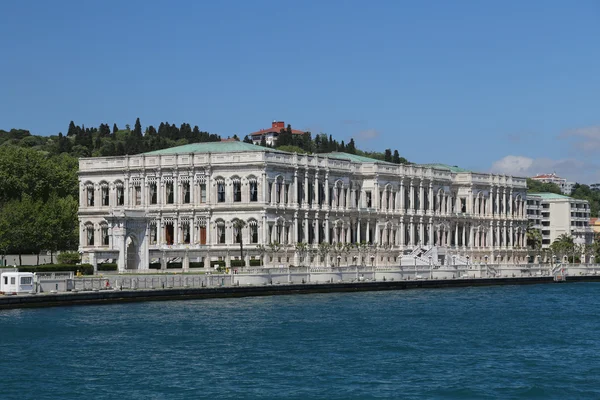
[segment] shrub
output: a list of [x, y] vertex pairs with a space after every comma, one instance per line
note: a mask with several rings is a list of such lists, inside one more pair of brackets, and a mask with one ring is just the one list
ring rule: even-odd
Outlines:
[[262, 264], [260, 259], [252, 259], [250, 260], [249, 261], [249, 265], [252, 266], [261, 266]]
[[59, 264], [63, 264], [74, 265], [80, 262], [80, 257], [79, 253], [72, 251], [67, 251], [65, 252], [61, 252], [61, 253], [57, 255], [57, 259], [59, 263]]
[[245, 265], [245, 261], [243, 260], [231, 260], [231, 267], [244, 267]]
[[223, 262], [222, 260], [220, 261], [211, 261], [210, 266], [211, 264], [211, 268], [214, 268], [216, 266], [221, 267], [225, 267], [226, 264], [224, 260]]
[[189, 268], [204, 268], [204, 263], [203, 261], [201, 262], [190, 262], [189, 264]]
[[181, 269], [182, 267], [182, 262], [174, 262], [170, 263], [167, 263], [167, 269]]
[[93, 266], [90, 264], [82, 264], [78, 265], [64, 264], [44, 264], [46, 265], [32, 266], [21, 266], [17, 269], [22, 272], [75, 272], [80, 271], [84, 275], [93, 275]]
[[103, 264], [98, 264], [98, 271], [117, 271], [118, 269], [118, 265], [115, 263], [101, 263]]
[[157, 270], [161, 269], [161, 263], [150, 263], [149, 265], [149, 269], [157, 269]]

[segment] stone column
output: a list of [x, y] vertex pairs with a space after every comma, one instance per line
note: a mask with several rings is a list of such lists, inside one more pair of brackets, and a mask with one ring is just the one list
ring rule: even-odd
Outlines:
[[[419, 186], [419, 195], [418, 208], [420, 212], [423, 212], [425, 210], [424, 193], [423, 181], [421, 180], [420, 179]], [[422, 240], [422, 236], [420, 239]]]
[[319, 179], [318, 172], [315, 172], [314, 181], [314, 202], [317, 206], [318, 208], [319, 204], [319, 193], [320, 189], [319, 184]]
[[[415, 204], [414, 189], [414, 179], [410, 179], [409, 199], [409, 201], [408, 208], [414, 212], [415, 208]], [[411, 236], [413, 236], [412, 234], [411, 232]]]
[[330, 243], [330, 239], [329, 234], [330, 236], [329, 229], [329, 219], [327, 214], [325, 217], [325, 241], [328, 243]]
[[[324, 195], [325, 199], [325, 206], [328, 207], [329, 207], [329, 174], [327, 171], [325, 174], [325, 191]], [[328, 238], [328, 232], [326, 232], [326, 238]]]
[[401, 246], [404, 246], [405, 244], [405, 228], [403, 219], [400, 219], [400, 242]]
[[412, 216], [409, 221], [409, 244], [410, 246], [414, 246], [415, 245], [414, 224]]
[[403, 211], [401, 212], [405, 213], [405, 194], [404, 179], [401, 179], [400, 182], [400, 191], [399, 208]]
[[356, 224], [356, 241], [357, 243], [361, 243], [361, 225], [360, 218], [358, 218]]
[[308, 213], [305, 213], [304, 215], [304, 219], [303, 238], [303, 243], [309, 243], [309, 228]]
[[430, 213], [433, 213], [433, 202], [434, 204], [433, 198], [434, 200], [433, 193], [433, 183], [431, 182], [429, 183], [428, 198], [428, 208]]
[[267, 199], [268, 188], [268, 184], [266, 174], [266, 172], [263, 172], [262, 175], [262, 202], [265, 203], [269, 203], [271, 199]]
[[[423, 245], [425, 244], [424, 239], [424, 225], [423, 220], [424, 219], [420, 218], [419, 223], [419, 240], [422, 246]], [[421, 203], [422, 205], [422, 201], [421, 199]]]
[[370, 234], [370, 222], [371, 221], [367, 220], [366, 225], [366, 242], [369, 243], [370, 243], [371, 239]]
[[[427, 245], [432, 246], [433, 244], [433, 239], [434, 233], [433, 222], [431, 218], [429, 221], [428, 240]], [[431, 200], [430, 203], [431, 205]]]
[[308, 168], [305, 172], [304, 182], [303, 201], [303, 207], [308, 207], [309, 186], [309, 175]]

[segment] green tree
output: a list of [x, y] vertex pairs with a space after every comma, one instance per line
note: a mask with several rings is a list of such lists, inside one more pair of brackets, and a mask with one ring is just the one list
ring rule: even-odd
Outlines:
[[526, 183], [527, 182], [528, 193], [552, 193], [561, 194], [561, 190], [559, 186], [553, 183], [544, 183], [527, 177]]
[[384, 155], [384, 161], [388, 162], [392, 162], [392, 154], [391, 149], [386, 149]]

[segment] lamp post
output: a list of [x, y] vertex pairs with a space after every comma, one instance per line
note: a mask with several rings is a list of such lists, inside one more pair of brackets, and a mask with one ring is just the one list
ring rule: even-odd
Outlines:
[[353, 260], [356, 270], [356, 281], [358, 281], [358, 274], [359, 276], [358, 271], [359, 269], [357, 261], [358, 256], [356, 255], [353, 256]]
[[341, 256], [342, 255], [337, 255], [338, 267], [339, 268], [340, 268]]
[[466, 274], [468, 275], [469, 263], [470, 256], [468, 254], [466, 257], [466, 270], [467, 270]]

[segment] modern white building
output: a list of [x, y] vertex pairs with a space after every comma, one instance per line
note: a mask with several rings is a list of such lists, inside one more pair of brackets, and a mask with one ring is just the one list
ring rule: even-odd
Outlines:
[[589, 224], [591, 213], [590, 207], [588, 201], [576, 199], [567, 196], [551, 193], [528, 193], [527, 198], [528, 209], [527, 215], [533, 228], [540, 229], [542, 236], [542, 248], [548, 248], [560, 235], [565, 234], [573, 236], [575, 243], [580, 244], [591, 244], [593, 241], [593, 231]]
[[548, 183], [553, 183], [559, 186], [563, 194], [568, 195], [572, 193], [575, 182], [569, 182], [564, 178], [558, 177], [555, 172], [551, 174], [539, 174], [530, 178], [539, 182]]
[[[284, 266], [397, 265], [408, 254], [420, 263], [476, 262], [490, 261], [508, 263], [525, 260], [526, 206], [526, 180], [522, 178], [473, 172], [440, 164], [422, 165], [398, 165], [344, 153], [302, 155], [288, 153], [240, 142], [216, 142], [192, 144], [133, 156], [82, 158], [79, 163], [80, 199], [80, 248], [84, 261], [94, 264], [116, 260], [120, 270], [147, 271], [149, 267], [165, 269], [174, 266], [186, 269], [222, 262], [227, 266], [236, 266], [243, 260], [248, 265]], [[436, 256], [427, 261], [427, 254]]]

